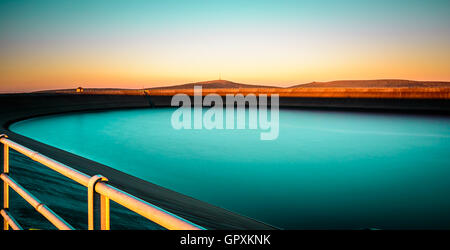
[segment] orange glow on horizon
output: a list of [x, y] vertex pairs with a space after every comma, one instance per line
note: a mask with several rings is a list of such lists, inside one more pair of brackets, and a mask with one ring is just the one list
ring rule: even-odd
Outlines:
[[[127, 2], [104, 5], [94, 2], [87, 6], [74, 4], [72, 12], [62, 13], [58, 6], [67, 4], [43, 1], [43, 3], [26, 6], [19, 3], [0, 7], [0, 27], [5, 33], [0, 39], [0, 92], [21, 92], [50, 89], [75, 88], [79, 86], [94, 88], [144, 88], [196, 82], [221, 78], [240, 83], [280, 86], [284, 87], [316, 81], [384, 79], [399, 79], [433, 81], [450, 81], [450, 36], [445, 3], [408, 3], [408, 9], [402, 3], [389, 3], [389, 7], [381, 3], [345, 3], [335, 4], [313, 3], [309, 5], [298, 2], [280, 4], [277, 0], [257, 5], [253, 1], [239, 3], [239, 12], [234, 1], [193, 4], [197, 1], [179, 2], [180, 8], [174, 8], [165, 1], [151, 3], [145, 1], [134, 5]], [[46, 19], [41, 16], [41, 12], [46, 12]]]

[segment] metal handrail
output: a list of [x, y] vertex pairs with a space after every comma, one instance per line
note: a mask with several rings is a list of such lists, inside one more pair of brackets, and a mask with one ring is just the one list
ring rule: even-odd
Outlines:
[[14, 230], [21, 230], [23, 229], [17, 222], [8, 212], [7, 210], [2, 209], [0, 212], [3, 218], [10, 227]]
[[10, 187], [15, 191], [26, 201], [30, 204], [40, 213], [55, 226], [59, 229], [64, 230], [73, 230], [74, 228], [60, 217], [54, 212], [39, 200], [30, 193], [24, 188], [6, 174], [2, 173], [0, 176], [3, 181]]
[[6, 135], [0, 135], [0, 146], [4, 147], [3, 158], [3, 172], [0, 176], [3, 183], [3, 191], [1, 195], [3, 202], [1, 212], [3, 219], [3, 229], [7, 230], [9, 225], [14, 229], [21, 229], [20, 225], [17, 223], [8, 211], [9, 207], [9, 187], [15, 191], [53, 224], [59, 229], [75, 229], [66, 222], [49, 208], [41, 202], [9, 176], [9, 147], [30, 158], [35, 161], [40, 163], [88, 188], [88, 228], [91, 230], [96, 228], [95, 224], [99, 224], [96, 229], [110, 230], [109, 200], [112, 200], [134, 212], [144, 217], [165, 228], [173, 230], [206, 230], [204, 228], [130, 194], [106, 183], [108, 179], [100, 175], [90, 176], [32, 150], [8, 139]]

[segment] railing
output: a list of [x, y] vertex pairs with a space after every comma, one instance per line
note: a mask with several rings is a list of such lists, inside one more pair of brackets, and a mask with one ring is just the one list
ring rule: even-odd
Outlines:
[[86, 187], [88, 195], [88, 230], [98, 229], [105, 230], [110, 230], [110, 212], [109, 201], [111, 200], [148, 219], [165, 228], [175, 230], [203, 230], [206, 229], [184, 219], [112, 186], [107, 183], [108, 179], [100, 175], [89, 176], [66, 165], [49, 158], [8, 139], [6, 135], [0, 135], [0, 162], [3, 162], [3, 171], [0, 176], [3, 183], [0, 188], [1, 209], [0, 213], [3, 220], [3, 229], [7, 231], [10, 227], [15, 230], [21, 230], [22, 228], [9, 212], [9, 187], [16, 192], [26, 201], [31, 205], [58, 229], [67, 230], [73, 230], [73, 227], [9, 176], [9, 147], [26, 156], [71, 179]]

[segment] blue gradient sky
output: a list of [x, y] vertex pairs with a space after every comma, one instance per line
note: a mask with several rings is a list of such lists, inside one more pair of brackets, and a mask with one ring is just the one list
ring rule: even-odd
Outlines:
[[307, 82], [346, 79], [400, 78], [422, 80], [450, 80], [450, 1], [232, 1], [82, 1], [26, 1], [17, 0], [13, 1], [0, 1], [0, 91], [4, 92], [59, 88], [69, 88], [81, 85], [87, 87], [114, 87], [137, 88], [215, 79], [221, 74], [224, 79], [240, 82], [285, 86]]

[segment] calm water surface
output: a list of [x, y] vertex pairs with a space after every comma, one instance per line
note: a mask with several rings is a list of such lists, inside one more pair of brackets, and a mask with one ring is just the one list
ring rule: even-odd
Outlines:
[[278, 139], [273, 141], [259, 141], [260, 130], [173, 130], [170, 120], [174, 109], [140, 109], [132, 110], [69, 114], [37, 118], [15, 123], [10, 127], [13, 131], [37, 140], [96, 161], [151, 182], [207, 202], [279, 227], [288, 229], [373, 228], [450, 228], [450, 117], [347, 112], [290, 110], [280, 110], [280, 130]]

